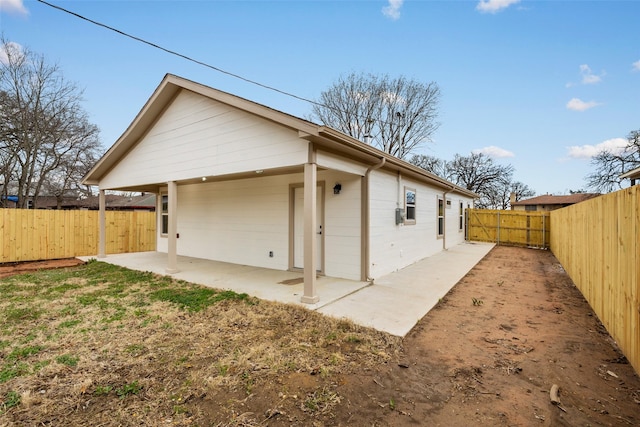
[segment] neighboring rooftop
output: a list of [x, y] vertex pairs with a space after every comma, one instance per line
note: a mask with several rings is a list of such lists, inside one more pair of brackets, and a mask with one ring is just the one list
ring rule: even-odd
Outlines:
[[[60, 200], [54, 196], [39, 196], [35, 202], [35, 206], [30, 202], [29, 209], [62, 209], [66, 210], [75, 209], [95, 210], [99, 209], [99, 200], [97, 196], [93, 196], [81, 199], [70, 197], [64, 197]], [[155, 210], [156, 199], [156, 195], [152, 193], [145, 193], [135, 196], [111, 195], [105, 195], [106, 210], [147, 210], [151, 211]], [[15, 207], [16, 203], [11, 197], [8, 197], [4, 207], [11, 208]]]
[[511, 205], [517, 206], [534, 205], [561, 205], [574, 204], [599, 196], [599, 193], [575, 193], [577, 194], [563, 195], [544, 195], [538, 196], [528, 199], [515, 202]]

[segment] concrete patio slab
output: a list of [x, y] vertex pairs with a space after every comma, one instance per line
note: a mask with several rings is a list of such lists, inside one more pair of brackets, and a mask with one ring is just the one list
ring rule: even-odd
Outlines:
[[[425, 314], [470, 270], [493, 248], [494, 244], [468, 242], [456, 246], [378, 279], [371, 283], [321, 276], [317, 279], [317, 293], [321, 300], [315, 304], [301, 304], [300, 299], [303, 293], [302, 273], [268, 269], [179, 256], [178, 261], [179, 272], [171, 275], [177, 279], [221, 289], [228, 289], [240, 293], [245, 293], [262, 299], [286, 303], [298, 304], [330, 316], [349, 319], [360, 325], [367, 326], [399, 336], [405, 336]], [[113, 254], [99, 260], [132, 269], [166, 275], [167, 254], [157, 252], [139, 252], [141, 253]], [[80, 257], [85, 260], [94, 257]]]
[[488, 243], [470, 243], [466, 242], [415, 263], [402, 269], [375, 280], [373, 284], [341, 299], [318, 309], [319, 312], [332, 316], [348, 318], [358, 324], [372, 327], [399, 336], [405, 336], [421, 318], [429, 312], [448, 291], [478, 263], [495, 245]]

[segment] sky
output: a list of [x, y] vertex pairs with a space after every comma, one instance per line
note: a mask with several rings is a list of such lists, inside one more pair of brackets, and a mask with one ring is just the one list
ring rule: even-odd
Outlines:
[[52, 4], [211, 66], [200, 65], [135, 40], [35, 0], [0, 0], [0, 31], [7, 40], [45, 56], [48, 62], [59, 65], [65, 78], [83, 89], [83, 106], [100, 130], [105, 151], [119, 138], [168, 72], [306, 119], [312, 111], [310, 103], [264, 87], [271, 87], [301, 98], [315, 99], [342, 75], [354, 72], [406, 77], [426, 83], [436, 82], [441, 90], [438, 121], [440, 125], [432, 140], [417, 152], [451, 161], [455, 154], [486, 153], [498, 163], [515, 167], [514, 179], [523, 182], [539, 194], [565, 194], [570, 190], [586, 189], [585, 176], [594, 169], [589, 160], [601, 150], [619, 150], [631, 131], [640, 129], [640, 1], [519, 0], [443, 1], [415, 0], [144, 0], [88, 0], [80, 1], [46, 0]]

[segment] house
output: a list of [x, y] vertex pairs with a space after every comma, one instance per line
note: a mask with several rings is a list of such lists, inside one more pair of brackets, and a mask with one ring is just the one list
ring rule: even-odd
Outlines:
[[464, 210], [472, 206], [477, 195], [340, 132], [174, 75], [167, 75], [124, 133], [87, 174], [82, 183], [100, 187], [100, 232], [99, 257], [105, 257], [104, 230], [105, 190], [151, 192], [157, 195], [157, 251], [167, 253], [167, 273], [178, 272], [177, 255], [283, 270], [302, 271], [304, 280], [303, 303], [317, 303], [316, 274], [362, 281], [372, 280], [464, 241]]
[[640, 167], [633, 169], [621, 175], [620, 174], [620, 179], [630, 179], [630, 185], [632, 186], [637, 184], [637, 181], [640, 181]]
[[576, 194], [564, 195], [543, 195], [511, 203], [511, 210], [530, 211], [549, 211], [565, 207], [577, 203], [599, 196], [601, 194], [595, 193], [574, 193]]
[[[63, 197], [59, 199], [55, 196], [39, 196], [34, 200], [30, 197], [27, 201], [27, 209], [41, 209], [50, 210], [54, 209], [71, 210], [99, 210], [99, 197], [95, 196], [91, 196], [83, 198], [71, 197]], [[106, 210], [130, 211], [154, 211], [156, 206], [156, 194], [143, 194], [136, 196], [110, 195], [105, 195], [105, 206]], [[2, 207], [13, 208], [17, 207], [18, 196], [8, 196], [6, 206]]]

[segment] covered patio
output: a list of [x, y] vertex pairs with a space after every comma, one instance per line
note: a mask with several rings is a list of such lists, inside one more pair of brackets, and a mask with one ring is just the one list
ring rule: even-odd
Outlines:
[[[371, 283], [321, 276], [317, 277], [316, 284], [321, 299], [314, 304], [302, 304], [300, 298], [304, 291], [302, 272], [282, 271], [181, 256], [177, 257], [178, 271], [170, 276], [178, 279], [220, 289], [226, 289], [263, 299], [285, 303], [301, 304], [310, 309], [338, 318], [347, 318], [358, 324], [400, 336], [406, 335], [421, 318], [430, 311], [445, 294], [493, 248], [494, 244], [466, 242], [431, 256], [402, 269], [377, 279]], [[166, 276], [166, 253], [154, 252], [109, 255], [101, 261], [140, 271], [148, 271]]]

